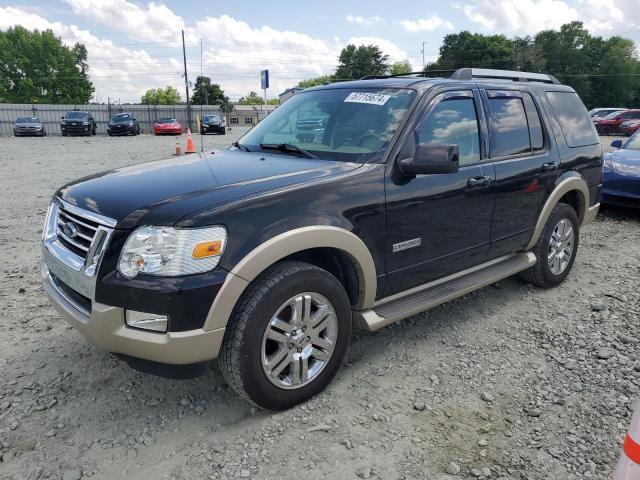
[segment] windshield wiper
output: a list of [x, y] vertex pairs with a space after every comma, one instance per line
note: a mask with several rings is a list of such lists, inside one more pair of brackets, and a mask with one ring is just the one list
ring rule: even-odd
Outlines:
[[232, 143], [232, 146], [237, 148], [245, 152], [250, 152], [250, 149], [244, 145], [239, 143], [240, 142], [236, 141]]
[[281, 144], [261, 144], [260, 146], [262, 150], [277, 150], [282, 152], [299, 156], [311, 159], [316, 159], [320, 158], [308, 151], [300, 148], [292, 144], [283, 143]]

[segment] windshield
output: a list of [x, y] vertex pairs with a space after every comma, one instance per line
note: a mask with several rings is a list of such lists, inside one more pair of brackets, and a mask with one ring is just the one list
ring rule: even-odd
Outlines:
[[125, 114], [118, 114], [113, 116], [111, 121], [114, 123], [122, 123], [131, 121], [131, 116], [127, 113], [123, 113]]
[[19, 117], [16, 119], [16, 123], [39, 123], [40, 121], [38, 117]]
[[615, 111], [613, 112], [608, 114], [603, 117], [605, 118], [610, 119], [612, 118], [616, 118], [619, 114], [623, 113], [620, 111]]
[[622, 148], [624, 149], [635, 150], [640, 150], [640, 133], [635, 133], [634, 135], [629, 138]]
[[209, 115], [211, 116], [203, 116], [203, 122], [209, 122], [220, 121], [220, 119], [219, 117], [214, 115]]
[[172, 118], [160, 118], [155, 122], [160, 123], [177, 123], [177, 120]]
[[79, 119], [84, 118], [89, 116], [88, 112], [73, 111], [71, 112], [67, 112], [66, 117], [68, 119]]
[[299, 93], [276, 109], [240, 140], [241, 144], [252, 151], [260, 151], [263, 144], [274, 145], [288, 144], [307, 151], [323, 159], [362, 162], [380, 159], [417, 94], [413, 91], [405, 89], [355, 88], [357, 89], [337, 88], [331, 89], [314, 90]]

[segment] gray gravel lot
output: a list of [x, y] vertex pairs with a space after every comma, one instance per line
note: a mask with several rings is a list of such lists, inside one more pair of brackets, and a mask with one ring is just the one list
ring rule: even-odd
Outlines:
[[[202, 378], [180, 381], [157, 378], [132, 371], [124, 363], [90, 345], [62, 321], [45, 299], [39, 280], [39, 238], [45, 210], [54, 189], [72, 179], [101, 170], [170, 156], [176, 139], [144, 136], [119, 138], [0, 138], [0, 158], [3, 192], [0, 202], [0, 262], [4, 276], [0, 293], [4, 313], [0, 326], [0, 479], [78, 478], [181, 479], [287, 479], [302, 476], [307, 479], [521, 479], [525, 480], [610, 479], [640, 383], [639, 331], [640, 299], [640, 212], [606, 208], [581, 235], [580, 250], [572, 273], [564, 284], [553, 290], [539, 290], [512, 278], [372, 334], [355, 335], [345, 366], [327, 391], [305, 404], [279, 414], [258, 411], [237, 398], [224, 383], [216, 366]], [[243, 129], [234, 129], [233, 135], [205, 137], [206, 149], [229, 145]]]

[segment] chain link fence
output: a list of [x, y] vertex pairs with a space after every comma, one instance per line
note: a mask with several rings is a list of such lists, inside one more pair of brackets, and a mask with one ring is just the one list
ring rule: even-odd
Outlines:
[[[17, 117], [30, 116], [37, 116], [45, 125], [45, 129], [48, 135], [61, 135], [60, 124], [61, 119], [69, 110], [89, 111], [96, 121], [98, 134], [107, 134], [107, 125], [111, 117], [116, 113], [129, 112], [137, 119], [142, 133], [151, 133], [153, 123], [157, 118], [168, 117], [175, 118], [187, 129], [187, 105], [149, 105], [135, 104], [119, 105], [115, 104], [101, 105], [90, 104], [84, 105], [20, 104], [0, 104], [0, 135], [13, 135], [13, 126]], [[202, 106], [202, 115], [213, 114], [221, 115], [221, 110], [219, 106]], [[191, 106], [191, 128], [194, 132], [196, 114], [200, 115], [200, 106]], [[229, 125], [229, 113], [224, 114]]]

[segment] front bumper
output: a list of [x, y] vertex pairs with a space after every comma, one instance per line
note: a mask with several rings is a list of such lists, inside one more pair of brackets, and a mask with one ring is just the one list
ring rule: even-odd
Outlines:
[[83, 135], [89, 133], [93, 127], [90, 125], [72, 125], [66, 124], [68, 125], [61, 125], [61, 132], [64, 134], [81, 134]]
[[113, 135], [128, 135], [135, 132], [135, 128], [132, 124], [131, 126], [123, 126], [125, 127], [117, 126], [108, 126], [107, 129], [107, 133]]
[[186, 365], [214, 359], [218, 356], [226, 328], [208, 331], [200, 329], [178, 332], [156, 333], [130, 328], [125, 325], [125, 309], [94, 302], [90, 313], [83, 312], [53, 281], [45, 262], [42, 264], [42, 281], [45, 292], [53, 305], [69, 324], [77, 330], [91, 343], [107, 351], [161, 363], [179, 365]]

